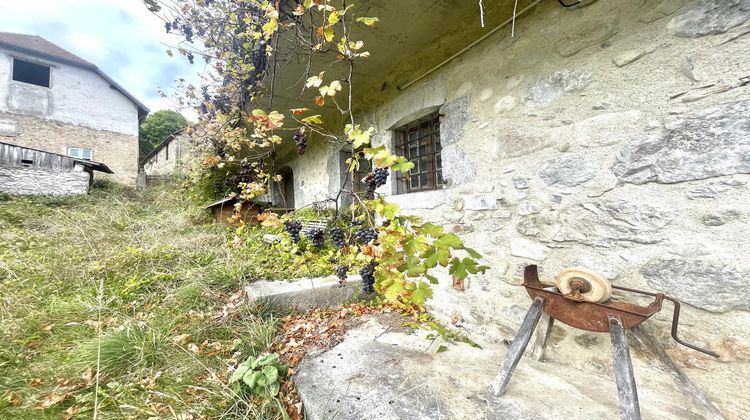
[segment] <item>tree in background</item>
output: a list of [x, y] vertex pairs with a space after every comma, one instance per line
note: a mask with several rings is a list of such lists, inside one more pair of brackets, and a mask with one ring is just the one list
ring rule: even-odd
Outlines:
[[159, 144], [170, 135], [174, 134], [187, 127], [188, 123], [185, 117], [179, 113], [171, 110], [160, 110], [149, 115], [140, 126], [139, 135], [140, 157], [142, 158], [154, 149]]

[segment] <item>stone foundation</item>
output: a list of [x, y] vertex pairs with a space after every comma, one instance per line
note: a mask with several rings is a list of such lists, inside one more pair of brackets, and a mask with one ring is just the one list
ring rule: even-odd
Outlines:
[[59, 196], [66, 195], [87, 194], [89, 190], [90, 175], [86, 172], [76, 170], [68, 172], [59, 172], [42, 170], [19, 167], [0, 167], [0, 192], [15, 195], [48, 195]]
[[138, 168], [138, 140], [137, 135], [131, 135], [96, 129], [49, 120], [39, 117], [0, 113], [0, 141], [17, 145], [60, 154], [67, 155], [67, 147], [79, 147], [93, 150], [93, 161], [105, 163], [115, 174], [96, 173], [97, 178], [111, 179], [129, 185], [135, 185]]

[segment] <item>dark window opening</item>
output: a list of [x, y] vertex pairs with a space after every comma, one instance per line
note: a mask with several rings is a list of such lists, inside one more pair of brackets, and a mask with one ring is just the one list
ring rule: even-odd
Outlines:
[[21, 162], [22, 164], [27, 165], [32, 165], [34, 161], [26, 159], [22, 159]]
[[365, 180], [366, 176], [372, 171], [371, 162], [365, 159], [361, 158], [358, 160], [359, 164], [358, 167], [352, 173], [353, 180], [352, 184], [352, 191], [363, 199], [366, 198], [366, 192], [367, 188]]
[[169, 145], [168, 143], [165, 147], [165, 160], [169, 160]]
[[39, 86], [48, 87], [50, 86], [50, 67], [30, 62], [17, 59], [13, 59], [13, 73], [12, 78], [16, 81], [27, 83]]
[[436, 112], [406, 125], [395, 130], [396, 138], [396, 148], [397, 154], [405, 157], [415, 165], [407, 175], [397, 172], [397, 194], [438, 189], [444, 184], [442, 169], [439, 114]]

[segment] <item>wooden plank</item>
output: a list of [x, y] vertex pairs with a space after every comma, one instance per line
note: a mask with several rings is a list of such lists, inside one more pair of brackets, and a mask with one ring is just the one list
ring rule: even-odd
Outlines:
[[541, 317], [540, 324], [536, 329], [535, 341], [533, 345], [532, 358], [537, 361], [541, 361], [544, 356], [544, 352], [546, 348], [547, 341], [554, 324], [554, 319], [544, 312]]
[[534, 301], [528, 311], [526, 316], [513, 341], [509, 347], [508, 351], [497, 376], [491, 385], [494, 396], [498, 396], [504, 394], [512, 375], [526, 348], [542, 314], [542, 306], [545, 298], [538, 297]]
[[622, 420], [640, 420], [640, 411], [636, 385], [629, 349], [627, 338], [620, 317], [609, 315], [610, 335], [614, 362], [615, 380], [617, 386], [619, 402], [620, 416]]

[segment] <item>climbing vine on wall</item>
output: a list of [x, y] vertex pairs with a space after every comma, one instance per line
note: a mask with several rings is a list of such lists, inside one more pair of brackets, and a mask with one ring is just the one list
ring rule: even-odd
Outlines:
[[[336, 209], [327, 228], [304, 229], [295, 212], [278, 218], [274, 215], [264, 214], [264, 224], [285, 227], [287, 252], [300, 252], [300, 242], [304, 242], [305, 252], [319, 250], [329, 257], [332, 271], [345, 283], [352, 266], [360, 267], [365, 292], [376, 291], [389, 300], [407, 305], [422, 304], [433, 295], [431, 285], [438, 283], [434, 271], [443, 266], [453, 278], [455, 287], [461, 288], [466, 277], [489, 269], [479, 263], [480, 254], [464, 245], [458, 236], [420, 218], [401, 214], [400, 209], [376, 190], [386, 183], [390, 172], [401, 172], [407, 177], [414, 165], [404, 157], [391, 154], [385, 147], [371, 144], [375, 128], [362, 126], [357, 120], [353, 107], [354, 69], [370, 56], [362, 40], [354, 38], [352, 28], [371, 29], [377, 25], [378, 17], [358, 16], [356, 6], [346, 1], [320, 0], [281, 1], [243, 0], [143, 0], [149, 9], [163, 19], [166, 32], [182, 35], [183, 41], [168, 52], [181, 54], [191, 63], [202, 58], [208, 67], [201, 86], [184, 85], [178, 100], [187, 106], [192, 106], [200, 113], [200, 121], [194, 130], [200, 152], [190, 176], [194, 193], [203, 196], [232, 194], [240, 199], [237, 210], [253, 200], [272, 192], [273, 184], [284, 182], [276, 167], [277, 152], [286, 141], [292, 143], [300, 155], [304, 154], [312, 137], [331, 142], [349, 153], [347, 161], [349, 175], [334, 194], [311, 207]], [[293, 109], [274, 109], [278, 73], [293, 59], [305, 61], [299, 92], [300, 103]], [[345, 214], [338, 208], [344, 197], [353, 203]], [[324, 109], [334, 109], [335, 118], [323, 119]], [[361, 179], [355, 179], [361, 168], [373, 168]], [[354, 186], [362, 181], [366, 187], [364, 193], [357, 192]], [[337, 221], [345, 215], [350, 219], [345, 225]]]

